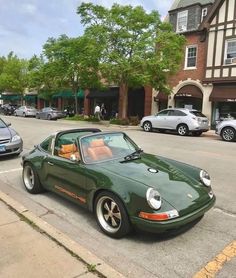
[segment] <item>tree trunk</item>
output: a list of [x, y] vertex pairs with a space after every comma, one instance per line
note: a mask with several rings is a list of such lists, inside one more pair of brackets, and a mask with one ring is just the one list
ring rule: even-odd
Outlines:
[[120, 90], [121, 104], [120, 106], [121, 110], [119, 114], [120, 115], [122, 119], [126, 119], [127, 118], [128, 102], [128, 85], [124, 83], [123, 82], [120, 86]]
[[78, 112], [78, 108], [77, 93], [77, 89], [76, 88], [72, 88], [72, 91], [74, 95], [75, 99], [75, 114], [78, 115], [79, 113]]

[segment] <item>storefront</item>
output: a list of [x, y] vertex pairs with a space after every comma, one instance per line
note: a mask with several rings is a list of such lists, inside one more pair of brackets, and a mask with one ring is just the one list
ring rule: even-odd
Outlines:
[[212, 92], [209, 98], [209, 99], [212, 103], [212, 127], [214, 128], [217, 122], [224, 119], [228, 118], [232, 118], [236, 119], [236, 84], [224, 85], [219, 85], [215, 84], [213, 88]]
[[201, 90], [197, 87], [193, 85], [186, 85], [179, 89], [179, 90], [175, 95], [174, 97], [175, 101], [175, 106], [176, 108], [180, 108], [195, 109], [199, 111], [202, 111], [202, 107], [203, 95]]
[[168, 95], [164, 93], [160, 92], [154, 97], [154, 102], [156, 102], [158, 107], [158, 109], [157, 107], [158, 111], [160, 111], [167, 108], [168, 106]]
[[89, 105], [90, 109], [89, 114], [92, 115], [94, 114], [94, 109], [96, 105], [102, 106], [103, 105], [104, 106], [106, 111], [105, 115], [105, 119], [107, 120], [111, 118], [114, 118], [118, 112], [119, 94], [119, 88], [117, 87], [112, 87], [105, 90], [99, 90], [91, 89], [86, 98], [89, 99], [90, 104]]

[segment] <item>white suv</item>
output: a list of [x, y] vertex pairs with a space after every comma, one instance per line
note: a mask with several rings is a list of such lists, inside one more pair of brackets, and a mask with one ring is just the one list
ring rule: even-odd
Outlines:
[[209, 122], [206, 116], [200, 112], [196, 110], [190, 110], [182, 108], [172, 108], [166, 109], [161, 111], [155, 115], [143, 117], [141, 121], [141, 126], [144, 131], [148, 132], [154, 130], [152, 129], [157, 129], [158, 131], [175, 130], [179, 135], [183, 136], [189, 134], [190, 132], [194, 135], [199, 136], [204, 132], [209, 131]]

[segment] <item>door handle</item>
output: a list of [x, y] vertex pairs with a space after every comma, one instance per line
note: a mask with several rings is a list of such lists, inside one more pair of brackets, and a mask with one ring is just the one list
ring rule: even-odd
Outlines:
[[55, 165], [51, 162], [46, 162], [51, 166]]

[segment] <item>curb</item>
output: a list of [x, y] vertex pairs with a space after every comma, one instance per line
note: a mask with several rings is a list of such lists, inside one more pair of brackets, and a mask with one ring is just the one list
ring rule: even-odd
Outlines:
[[78, 257], [82, 261], [89, 266], [90, 265], [96, 266], [96, 272], [103, 277], [116, 278], [123, 278], [124, 276], [120, 273], [115, 270], [114, 269], [88, 250], [51, 225], [37, 216], [31, 212], [21, 204], [16, 201], [6, 194], [0, 191], [0, 199], [12, 209], [18, 213], [21, 216], [26, 219], [39, 229], [40, 231], [45, 233], [48, 237], [55, 241], [64, 248], [72, 254]]

